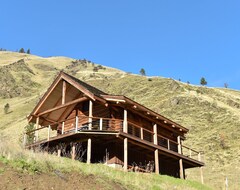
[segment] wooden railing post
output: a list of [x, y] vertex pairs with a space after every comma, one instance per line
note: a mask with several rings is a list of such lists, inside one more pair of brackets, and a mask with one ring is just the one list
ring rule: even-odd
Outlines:
[[50, 139], [50, 132], [51, 126], [49, 124], [48, 129], [48, 142]]
[[140, 131], [140, 136], [143, 141], [143, 128], [141, 126]]
[[92, 124], [93, 110], [93, 103], [90, 99], [89, 102], [89, 126], [88, 127], [90, 131], [92, 128]]
[[179, 136], [177, 137], [178, 145], [178, 153], [181, 154], [182, 154], [181, 140], [181, 137]]
[[78, 116], [76, 116], [75, 127], [75, 131], [77, 134], [78, 130]]
[[157, 134], [157, 124], [154, 124], [153, 129], [154, 134], [153, 135], [153, 140], [155, 145], [159, 144], [158, 143], [158, 141], [157, 137], [158, 139]]
[[167, 140], [167, 147], [169, 151], [170, 149], [170, 142], [168, 138]]
[[104, 119], [100, 118], [99, 123], [100, 130], [103, 130], [103, 120]]
[[127, 116], [127, 111], [128, 110], [124, 109], [124, 115], [123, 128], [123, 132], [128, 133], [128, 129]]
[[198, 161], [202, 162], [201, 161], [201, 155], [199, 151], [198, 153]]
[[189, 149], [189, 157], [192, 158], [192, 151], [193, 150]]

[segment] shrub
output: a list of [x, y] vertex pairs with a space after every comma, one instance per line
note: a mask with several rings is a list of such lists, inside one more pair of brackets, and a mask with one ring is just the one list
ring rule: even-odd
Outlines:
[[7, 114], [9, 112], [10, 106], [8, 102], [4, 107], [4, 113]]

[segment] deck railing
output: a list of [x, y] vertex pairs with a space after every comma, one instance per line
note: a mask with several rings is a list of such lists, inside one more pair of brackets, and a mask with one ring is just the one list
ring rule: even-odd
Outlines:
[[[27, 145], [31, 145], [36, 143], [40, 143], [42, 141], [48, 141], [52, 138], [57, 136], [66, 134], [71, 133], [75, 133], [89, 131], [89, 130], [94, 131], [123, 131], [123, 120], [109, 118], [91, 117], [74, 117], [76, 118], [71, 118], [50, 124], [51, 125], [44, 126], [25, 133], [23, 142], [25, 146]], [[127, 123], [127, 133], [144, 141], [150, 142], [167, 149], [170, 151], [176, 152], [184, 155], [195, 160], [202, 161], [201, 154], [197, 151], [190, 148], [186, 146], [182, 145], [175, 141], [165, 137], [159, 134], [155, 134], [153, 131], [149, 130], [129, 121]], [[158, 135], [156, 137], [157, 141], [154, 143], [154, 135]], [[179, 145], [181, 150], [179, 153]], [[56, 130], [51, 130], [54, 128]]]

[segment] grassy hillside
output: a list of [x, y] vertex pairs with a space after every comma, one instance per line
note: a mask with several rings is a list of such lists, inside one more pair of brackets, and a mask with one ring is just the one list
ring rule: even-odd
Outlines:
[[101, 189], [112, 190], [110, 189], [119, 190], [129, 189], [136, 190], [167, 190], [171, 189], [182, 190], [182, 189], [189, 190], [203, 190], [201, 189], [211, 190], [206, 186], [200, 184], [200, 183], [188, 180], [181, 180], [167, 176], [163, 176], [152, 174], [135, 173], [131, 172], [126, 173], [121, 170], [117, 170], [101, 164], [90, 164], [90, 165], [77, 161], [73, 161], [67, 158], [59, 158], [55, 155], [51, 155], [42, 153], [34, 153], [30, 151], [18, 149], [13, 149], [12, 145], [6, 141], [4, 137], [0, 135], [0, 189], [43, 189], [41, 190], [50, 189], [64, 190], [81, 189]]
[[[240, 125], [240, 92], [229, 89], [211, 88], [190, 85], [170, 79], [159, 77], [148, 78], [136, 75], [129, 74], [116, 69], [110, 68], [85, 60], [76, 60], [64, 57], [52, 57], [44, 58], [32, 55], [9, 52], [0, 52], [0, 104], [2, 108], [0, 111], [0, 131], [11, 140], [13, 147], [19, 142], [19, 138], [26, 123], [26, 117], [60, 70], [62, 70], [79, 78], [111, 94], [120, 94], [125, 95], [134, 100], [177, 122], [190, 129], [190, 131], [184, 144], [195, 149], [205, 151], [204, 159], [207, 166], [204, 169], [204, 179], [205, 183], [210, 185], [217, 189], [223, 188], [226, 175], [229, 180], [229, 189], [236, 189], [240, 188], [240, 183], [237, 179], [240, 169], [239, 165], [240, 161], [239, 141]], [[192, 169], [187, 172], [187, 179], [200, 180], [198, 169]], [[3, 108], [6, 103], [10, 103], [10, 113], [4, 114]]]

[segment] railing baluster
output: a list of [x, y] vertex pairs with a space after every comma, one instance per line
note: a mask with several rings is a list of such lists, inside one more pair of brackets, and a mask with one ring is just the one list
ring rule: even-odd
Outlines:
[[170, 142], [168, 138], [167, 141], [167, 149], [170, 150]]
[[140, 133], [141, 131], [141, 138], [143, 141], [143, 128], [141, 126], [140, 130], [141, 128]]
[[104, 119], [100, 118], [100, 130], [103, 130], [103, 120]]
[[198, 161], [202, 162], [201, 161], [201, 155], [199, 151], [198, 156]]

